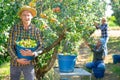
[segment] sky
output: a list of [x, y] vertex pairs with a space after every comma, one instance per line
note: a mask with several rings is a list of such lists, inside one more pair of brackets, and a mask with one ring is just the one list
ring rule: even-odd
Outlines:
[[113, 12], [112, 9], [111, 5], [109, 5], [110, 1], [111, 0], [104, 0], [106, 1], [108, 5], [106, 7], [107, 9], [105, 13], [107, 17], [110, 17]]

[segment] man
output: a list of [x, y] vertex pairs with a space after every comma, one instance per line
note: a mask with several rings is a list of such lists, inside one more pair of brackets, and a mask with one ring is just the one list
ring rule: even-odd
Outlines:
[[10, 30], [8, 42], [8, 53], [9, 53], [11, 58], [10, 67], [10, 80], [20, 80], [21, 71], [22, 73], [23, 71], [24, 79], [27, 80], [34, 80], [35, 76], [34, 78], [35, 73], [34, 70], [34, 66], [35, 62], [33, 58], [33, 60], [28, 60], [24, 58], [18, 58], [16, 51], [16, 41], [19, 41], [23, 39], [25, 40], [26, 39], [32, 39], [36, 40], [37, 44], [37, 48], [33, 53], [32, 51], [27, 49], [28, 50], [20, 50], [20, 53], [24, 56], [31, 56], [35, 57], [42, 52], [42, 41], [41, 34], [38, 28], [37, 28], [32, 24], [31, 23], [32, 18], [36, 16], [37, 12], [36, 9], [32, 8], [29, 6], [24, 6], [19, 10], [18, 14], [19, 18], [20, 16], [21, 22], [12, 27]]
[[99, 40], [98, 41], [96, 45], [92, 45], [87, 43], [87, 44], [91, 49], [91, 50], [93, 53], [93, 61], [86, 64], [86, 67], [90, 69], [96, 68], [105, 69], [104, 58], [105, 58], [104, 51], [104, 39], [102, 38]]
[[104, 39], [102, 38], [96, 43], [98, 44], [94, 45], [87, 44], [91, 49], [91, 50], [93, 53], [93, 61], [92, 62], [88, 62], [86, 65], [86, 66], [88, 69], [92, 69], [93, 72], [95, 77], [98, 78], [103, 78], [104, 77], [105, 67], [104, 58], [105, 60], [104, 46]]
[[104, 47], [105, 55], [109, 54], [108, 53], [107, 48], [107, 43], [109, 39], [108, 32], [108, 27], [107, 20], [104, 16], [101, 21], [101, 24], [99, 26], [96, 22], [95, 25], [96, 29], [100, 29], [101, 31], [101, 38], [103, 38], [105, 42], [104, 45], [105, 49]]

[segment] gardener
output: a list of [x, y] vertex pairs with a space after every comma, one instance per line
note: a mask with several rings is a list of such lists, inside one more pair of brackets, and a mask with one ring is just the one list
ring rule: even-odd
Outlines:
[[103, 46], [104, 42], [104, 39], [102, 38], [99, 40], [98, 41], [96, 45], [93, 45], [86, 43], [91, 49], [91, 50], [94, 54], [93, 55], [93, 61], [86, 64], [86, 67], [90, 69], [97, 68], [105, 70], [104, 57], [105, 59], [104, 50], [104, 44]]
[[107, 43], [109, 39], [108, 32], [108, 27], [107, 20], [104, 16], [101, 20], [101, 24], [99, 26], [98, 23], [95, 22], [95, 25], [96, 29], [100, 29], [101, 31], [101, 38], [103, 38], [105, 43], [104, 44], [105, 49], [104, 47], [105, 55], [109, 54], [108, 53], [107, 47]]
[[35, 78], [34, 74], [35, 76], [34, 68], [35, 62], [34, 58], [33, 60], [28, 60], [24, 58], [18, 58], [16, 51], [16, 41], [24, 40], [27, 39], [31, 39], [31, 38], [35, 40], [36, 40], [37, 44], [37, 50], [36, 48], [35, 52], [31, 52], [33, 51], [26, 49], [28, 50], [20, 50], [21, 54], [24, 56], [31, 56], [35, 57], [42, 52], [42, 40], [40, 30], [34, 26], [31, 22], [32, 18], [36, 16], [37, 12], [36, 9], [32, 8], [29, 6], [24, 6], [19, 10], [18, 15], [20, 18], [21, 22], [12, 27], [10, 30], [8, 42], [8, 53], [9, 53], [11, 58], [10, 67], [10, 80], [20, 80], [21, 71], [22, 73], [23, 71], [24, 79], [27, 80], [34, 80]]

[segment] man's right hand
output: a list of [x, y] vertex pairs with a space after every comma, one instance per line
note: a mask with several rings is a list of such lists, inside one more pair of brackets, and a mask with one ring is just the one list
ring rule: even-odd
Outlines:
[[16, 61], [21, 64], [24, 65], [30, 64], [30, 60], [24, 59], [17, 59]]

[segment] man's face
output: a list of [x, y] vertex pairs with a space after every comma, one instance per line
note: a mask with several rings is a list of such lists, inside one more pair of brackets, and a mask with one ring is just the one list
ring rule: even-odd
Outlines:
[[31, 23], [31, 19], [33, 18], [32, 14], [28, 11], [23, 11], [20, 17], [23, 23]]
[[101, 20], [102, 24], [103, 24], [107, 21], [104, 19]]

